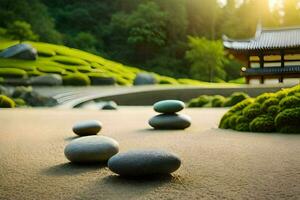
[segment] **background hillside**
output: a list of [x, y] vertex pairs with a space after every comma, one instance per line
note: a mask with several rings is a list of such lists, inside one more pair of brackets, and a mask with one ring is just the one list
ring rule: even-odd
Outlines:
[[[263, 26], [271, 27], [299, 25], [300, 19], [299, 0], [245, 0], [241, 1], [233, 0], [119, 0], [88, 0], [14, 0], [0, 0], [0, 37], [6, 39], [10, 37], [9, 31], [14, 21], [23, 21], [31, 25], [32, 31], [37, 35], [35, 39], [44, 42], [64, 45], [97, 54], [111, 60], [115, 60], [130, 66], [138, 66], [145, 70], [177, 78], [191, 78], [206, 81], [218, 82], [222, 80], [228, 81], [240, 77], [239, 72], [241, 65], [225, 52], [220, 54], [211, 56], [208, 51], [202, 49], [201, 44], [208, 46], [215, 52], [214, 46], [220, 52], [224, 51], [221, 42], [214, 44], [197, 39], [204, 38], [210, 41], [220, 40], [223, 34], [236, 38], [247, 38], [253, 36], [258, 22], [262, 22]], [[189, 56], [194, 49], [198, 56], [200, 51], [205, 51], [202, 57]], [[214, 77], [209, 77], [208, 72], [213, 70]], [[209, 66], [211, 60], [219, 60], [220, 62], [213, 63]]]

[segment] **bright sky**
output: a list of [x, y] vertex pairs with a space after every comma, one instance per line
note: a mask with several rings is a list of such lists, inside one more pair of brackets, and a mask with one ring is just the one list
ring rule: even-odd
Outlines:
[[[275, 3], [280, 3], [283, 1], [281, 0], [269, 0], [271, 10], [273, 8], [275, 8], [273, 7], [277, 4]], [[219, 1], [221, 5], [225, 5], [227, 1], [228, 0], [217, 0]], [[238, 2], [241, 2], [244, 0], [238, 0]], [[240, 3], [236, 3], [238, 4]]]

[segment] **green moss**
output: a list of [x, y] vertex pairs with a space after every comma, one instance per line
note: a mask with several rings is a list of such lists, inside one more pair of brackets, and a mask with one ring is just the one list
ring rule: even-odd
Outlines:
[[223, 105], [224, 107], [228, 107], [233, 106], [242, 101], [250, 97], [248, 96], [250, 95], [245, 94], [247, 93], [240, 92], [236, 92], [232, 94]]
[[250, 131], [249, 124], [249, 123], [244, 122], [242, 123], [238, 123], [235, 128], [235, 130], [243, 132], [247, 132]]
[[15, 99], [14, 100], [14, 101], [17, 107], [19, 107], [26, 106], [26, 102], [22, 99], [21, 98], [17, 98]]
[[272, 117], [268, 115], [262, 115], [255, 118], [255, 119], [251, 121], [250, 126], [249, 124], [250, 131], [255, 132], [275, 132], [275, 126], [274, 121]]
[[280, 107], [276, 105], [272, 105], [274, 106], [270, 106], [267, 110], [267, 114], [274, 117], [279, 113], [280, 109]]
[[281, 100], [279, 105], [281, 110], [287, 109], [291, 108], [300, 107], [300, 98], [296, 96], [288, 96], [286, 97]]
[[209, 103], [211, 98], [209, 96], [205, 95], [202, 95], [198, 97], [191, 100], [189, 100], [191, 101], [187, 103], [188, 107], [202, 107], [206, 104]]
[[58, 67], [54, 67], [48, 66], [50, 67], [46, 66], [42, 66], [44, 67], [38, 67], [38, 69], [40, 72], [49, 73], [54, 73], [62, 75], [66, 73], [66, 70]]
[[264, 101], [262, 105], [261, 104], [261, 109], [263, 112], [267, 111], [267, 109], [271, 106], [277, 105], [279, 104], [279, 100], [275, 97], [272, 97]]
[[164, 76], [159, 76], [158, 79], [158, 83], [161, 84], [178, 84], [177, 80], [173, 78]]
[[[300, 119], [300, 107], [297, 108], [295, 108], [287, 109], [279, 113], [275, 119], [275, 123], [277, 128], [280, 132], [285, 132], [288, 130], [292, 133], [294, 133], [295, 132], [290, 129], [292, 128], [286, 128], [289, 127], [294, 127], [296, 131], [300, 129], [300, 123], [299, 125]], [[299, 131], [298, 133], [300, 133]]]
[[86, 86], [91, 84], [91, 82], [88, 76], [84, 74], [80, 73], [75, 73], [77, 74], [72, 74], [64, 76], [63, 79], [63, 83], [64, 85], [81, 86]]
[[249, 105], [243, 109], [243, 114], [246, 118], [251, 119], [253, 119], [261, 114], [260, 104], [256, 103], [253, 103]]
[[253, 99], [252, 98], [248, 98], [232, 107], [230, 107], [232, 108], [228, 111], [233, 113], [235, 112], [242, 111], [244, 108], [253, 103]]
[[22, 70], [23, 69], [9, 68], [0, 68], [0, 77], [9, 78], [23, 78], [27, 76], [27, 75], [26, 71]]
[[13, 99], [9, 98], [9, 97], [4, 95], [0, 95], [0, 108], [14, 108], [15, 106], [15, 101], [14, 103]]
[[268, 99], [275, 96], [275, 94], [271, 93], [265, 93], [263, 94], [258, 96], [255, 100], [256, 102], [262, 104]]
[[212, 97], [211, 102], [212, 107], [222, 107], [222, 106], [226, 100], [226, 98], [220, 95], [216, 95]]
[[229, 124], [229, 121], [230, 117], [234, 114], [230, 112], [227, 112], [221, 119], [219, 124], [219, 128], [226, 129], [227, 129], [231, 128]]
[[70, 57], [64, 56], [56, 56], [51, 59], [54, 61], [62, 64], [69, 65], [89, 65], [89, 63], [81, 59], [77, 58]]

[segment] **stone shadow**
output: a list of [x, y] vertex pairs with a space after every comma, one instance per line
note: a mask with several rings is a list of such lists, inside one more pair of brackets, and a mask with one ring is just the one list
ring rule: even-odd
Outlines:
[[48, 176], [70, 176], [75, 174], [79, 174], [87, 172], [96, 170], [100, 170], [101, 168], [105, 168], [107, 165], [107, 163], [99, 163], [81, 164], [75, 164], [70, 162], [68, 163], [64, 163], [53, 166], [47, 168], [42, 170], [42, 173]]

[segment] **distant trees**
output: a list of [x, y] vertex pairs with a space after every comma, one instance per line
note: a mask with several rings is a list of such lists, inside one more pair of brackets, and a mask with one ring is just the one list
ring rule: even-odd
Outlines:
[[38, 35], [34, 34], [32, 30], [31, 29], [31, 25], [24, 21], [15, 21], [7, 27], [6, 35], [10, 38], [14, 40], [18, 40], [20, 43], [25, 40], [33, 40], [33, 41], [38, 39]]
[[[203, 38], [211, 40], [220, 40], [223, 34], [233, 38], [248, 38], [254, 36], [258, 22], [262, 23], [264, 27], [271, 27], [300, 25], [300, 10], [299, 6], [300, 0], [284, 0], [281, 6], [279, 0], [272, 10], [269, 9], [269, 0], [227, 0], [227, 4], [221, 5], [219, 0], [100, 0], [69, 0], [65, 1], [57, 0], [0, 0], [0, 37], [6, 37], [7, 30], [16, 21], [25, 21], [31, 25], [32, 32], [38, 35], [40, 41], [56, 43], [62, 43], [71, 47], [78, 48], [94, 53], [99, 53], [104, 56], [124, 63], [141, 67], [145, 69], [166, 75], [177, 77], [189, 77], [192, 69], [198, 71], [193, 78], [201, 79], [205, 76], [207, 80], [212, 79], [201, 73], [195, 66], [201, 66], [199, 57], [197, 63], [186, 55], [196, 51], [188, 36]], [[219, 72], [219, 66], [211, 72], [214, 77], [224, 78], [223, 74], [224, 70], [226, 74], [225, 80], [238, 76], [238, 63], [231, 59], [226, 59], [223, 69]], [[203, 58], [202, 63], [209, 62], [209, 56]]]
[[192, 78], [204, 81], [214, 82], [218, 82], [218, 80], [224, 80], [226, 74], [224, 70], [224, 65], [225, 59], [223, 46], [220, 41], [212, 41], [205, 38], [193, 37], [189, 37], [189, 45], [190, 49], [186, 53], [186, 57], [191, 63], [191, 67], [190, 74]]

